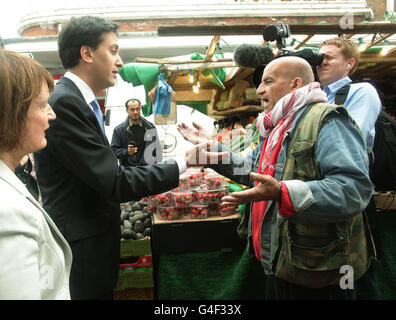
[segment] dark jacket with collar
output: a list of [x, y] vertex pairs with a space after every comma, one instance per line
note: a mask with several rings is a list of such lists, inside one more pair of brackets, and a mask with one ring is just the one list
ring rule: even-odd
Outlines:
[[34, 154], [38, 181], [43, 199], [43, 206], [49, 214], [70, 245], [73, 255], [73, 261], [70, 279], [70, 290], [72, 299], [95, 299], [108, 295], [116, 285], [119, 271], [120, 251], [120, 203], [140, 199], [146, 196], [164, 192], [178, 186], [179, 174], [178, 165], [174, 160], [138, 168], [120, 166], [91, 108], [86, 102], [77, 86], [68, 78], [63, 77], [57, 83], [49, 101], [56, 115], [56, 119], [50, 122], [50, 128], [46, 131], [47, 147]]
[[129, 118], [127, 117], [125, 121], [114, 128], [111, 144], [111, 148], [119, 160], [121, 165], [126, 166], [142, 166], [162, 161], [162, 150], [157, 131], [154, 124], [141, 117], [140, 118], [143, 127], [145, 131], [143, 154], [139, 160], [134, 153], [132, 156], [128, 155], [128, 145], [130, 141], [136, 141], [136, 137], [133, 137], [133, 133], [129, 130]]

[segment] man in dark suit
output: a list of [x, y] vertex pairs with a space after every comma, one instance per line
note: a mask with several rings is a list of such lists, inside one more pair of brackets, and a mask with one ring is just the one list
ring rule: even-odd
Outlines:
[[67, 71], [57, 84], [49, 101], [57, 116], [46, 133], [48, 144], [46, 148], [35, 154], [35, 159], [38, 181], [43, 198], [43, 205], [71, 246], [73, 257], [70, 282], [71, 299], [111, 299], [118, 275], [120, 252], [120, 203], [163, 192], [178, 186], [179, 175], [194, 160], [196, 153], [186, 153], [185, 157], [143, 167], [124, 167], [119, 165], [104, 133], [103, 120], [94, 95], [115, 83], [118, 70], [123, 64], [118, 52], [117, 35], [117, 25], [99, 17], [72, 18], [69, 24], [63, 28], [58, 41], [59, 54], [63, 65]]

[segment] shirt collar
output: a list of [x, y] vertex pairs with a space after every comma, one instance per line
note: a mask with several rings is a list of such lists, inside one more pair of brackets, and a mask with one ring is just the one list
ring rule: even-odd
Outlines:
[[337, 92], [338, 90], [347, 84], [352, 82], [350, 78], [349, 77], [345, 77], [343, 78], [330, 84], [324, 88], [323, 87], [323, 91], [325, 91], [327, 95]]
[[84, 81], [79, 77], [73, 73], [69, 71], [64, 74], [64, 78], [65, 77], [69, 79], [77, 86], [84, 98], [84, 99], [89, 106], [91, 102], [96, 99], [95, 95], [92, 90], [85, 81]]
[[[134, 125], [128, 117], [129, 127], [132, 127]], [[142, 121], [141, 118], [137, 124], [138, 125], [141, 127], [144, 125], [142, 125]]]

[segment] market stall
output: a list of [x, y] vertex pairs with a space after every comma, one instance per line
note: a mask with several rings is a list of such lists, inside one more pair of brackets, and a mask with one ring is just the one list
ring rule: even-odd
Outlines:
[[[146, 198], [147, 212], [151, 214], [151, 239], [154, 295], [155, 299], [264, 299], [265, 279], [262, 268], [257, 260], [248, 256], [246, 249], [246, 235], [241, 228], [241, 221], [246, 222], [245, 207], [222, 209], [218, 199], [224, 194], [248, 186], [238, 186], [220, 176], [215, 176], [222, 182], [214, 188], [209, 179], [211, 172], [189, 172], [181, 178], [179, 188], [169, 193]], [[252, 150], [258, 142], [258, 133], [255, 127], [255, 117], [262, 111], [254, 83], [254, 68], [239, 67], [228, 55], [216, 53], [221, 36], [215, 35], [208, 47], [205, 55], [194, 54], [190, 56], [165, 59], [138, 58], [129, 66], [136, 71], [140, 64], [151, 64], [151, 79], [140, 79], [145, 86], [147, 96], [159, 84], [158, 75], [163, 74], [162, 80], [172, 88], [171, 98], [173, 109], [179, 104], [191, 106], [214, 119], [216, 131], [212, 133], [212, 138], [224, 143], [234, 151], [244, 154]], [[395, 118], [396, 108], [394, 95], [396, 64], [396, 50], [392, 49], [386, 57], [380, 55], [379, 43], [396, 32], [395, 25], [356, 25], [353, 31], [340, 30], [339, 26], [313, 27], [291, 26], [292, 33], [308, 35], [294, 49], [309, 44], [315, 34], [344, 34], [349, 37], [372, 33], [372, 41], [366, 45], [359, 68], [353, 80], [371, 81], [381, 93], [385, 110]], [[396, 221], [396, 209], [395, 190], [377, 193], [376, 200], [378, 216], [377, 222], [378, 234], [378, 260], [374, 261], [374, 270], [380, 299], [396, 299], [396, 252], [394, 248]], [[238, 34], [252, 34], [257, 29], [228, 29], [223, 26], [178, 26], [159, 29], [159, 35], [174, 34], [179, 30], [181, 36], [189, 32], [197, 35], [230, 32]], [[146, 115], [153, 111], [158, 121], [162, 119], [171, 120], [172, 113], [157, 112], [154, 99], [152, 104], [146, 108]], [[125, 79], [133, 83], [134, 79]]]

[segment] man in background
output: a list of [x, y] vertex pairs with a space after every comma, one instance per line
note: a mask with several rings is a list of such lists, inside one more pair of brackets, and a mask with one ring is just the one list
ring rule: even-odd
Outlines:
[[[360, 53], [358, 47], [352, 40], [342, 37], [336, 37], [325, 41], [321, 44], [319, 52], [324, 54], [324, 60], [316, 69], [319, 80], [323, 89], [327, 93], [328, 103], [334, 103], [338, 104], [339, 98], [361, 130], [369, 152], [373, 149], [375, 134], [375, 123], [382, 108], [381, 102], [378, 94], [375, 88], [370, 84], [365, 82], [357, 83], [353, 83], [349, 76], [356, 71], [359, 63]], [[372, 265], [364, 277], [357, 284], [357, 299], [377, 299], [378, 297], [376, 290]], [[373, 198], [366, 209], [369, 222], [368, 223], [374, 235], [377, 231], [375, 222], [376, 207]], [[378, 247], [378, 240], [376, 244]]]
[[125, 105], [128, 116], [126, 120], [114, 129], [111, 144], [111, 148], [119, 160], [121, 165], [126, 166], [142, 166], [159, 162], [162, 160], [162, 149], [159, 140], [158, 134], [154, 124], [145, 119], [141, 115], [141, 102], [137, 99], [133, 98], [126, 101]]
[[348, 110], [352, 117], [361, 129], [368, 148], [372, 149], [375, 135], [375, 123], [382, 107], [379, 96], [375, 88], [367, 82], [353, 83], [349, 76], [356, 71], [359, 63], [360, 53], [357, 46], [352, 40], [341, 37], [325, 40], [320, 46], [319, 52], [324, 54], [324, 60], [316, 69], [320, 84], [327, 95], [328, 103], [336, 103], [336, 95], [338, 91], [346, 85], [350, 85], [349, 91], [343, 104]]

